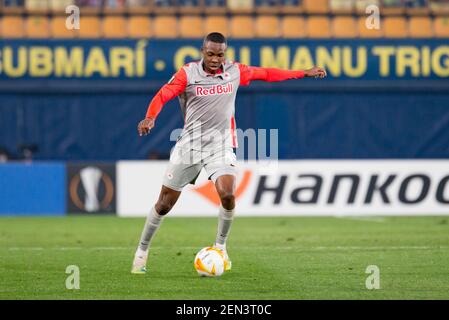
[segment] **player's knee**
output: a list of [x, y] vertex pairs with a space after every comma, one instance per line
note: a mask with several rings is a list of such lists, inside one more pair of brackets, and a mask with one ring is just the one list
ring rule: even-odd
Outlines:
[[165, 201], [160, 201], [162, 202], [158, 202], [155, 206], [155, 208], [159, 215], [166, 215], [172, 208], [173, 206], [174, 205], [169, 202]]
[[159, 198], [155, 206], [156, 211], [161, 215], [165, 215], [172, 209], [175, 204], [180, 193], [181, 192], [174, 191], [167, 188], [163, 186], [163, 187], [159, 196]]
[[220, 194], [220, 197], [222, 205], [224, 208], [230, 210], [234, 208], [235, 204], [235, 197], [233, 193], [229, 192], [224, 192]]

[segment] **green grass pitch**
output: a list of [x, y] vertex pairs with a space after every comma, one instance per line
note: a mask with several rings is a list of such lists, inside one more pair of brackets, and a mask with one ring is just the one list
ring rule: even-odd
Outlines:
[[[5, 217], [0, 219], [0, 299], [199, 299], [258, 299], [263, 300], [296, 299], [449, 299], [449, 225], [447, 217], [331, 218], [286, 217], [270, 218], [256, 218], [236, 217], [228, 243], [228, 251], [233, 263], [233, 270], [217, 278], [200, 278], [193, 267], [193, 259], [198, 249], [213, 244], [217, 226], [217, 218], [166, 218], [154, 240], [149, 259], [149, 272], [143, 276], [130, 274], [132, 259], [144, 222], [144, 218], [121, 218], [109, 216], [71, 216], [56, 218], [27, 218]], [[80, 271], [80, 290], [66, 289], [66, 268], [70, 265], [77, 265]], [[380, 271], [380, 289], [368, 290], [364, 283], [370, 275], [365, 272], [368, 265], [377, 265]]]

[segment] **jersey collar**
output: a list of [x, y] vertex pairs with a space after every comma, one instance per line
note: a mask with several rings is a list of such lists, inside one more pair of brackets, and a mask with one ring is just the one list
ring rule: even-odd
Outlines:
[[199, 63], [200, 65], [199, 71], [202, 76], [205, 77], [219, 77], [223, 79], [224, 79], [224, 77], [225, 63], [222, 64], [220, 72], [215, 74], [211, 74], [205, 71], [203, 65], [203, 59], [201, 59]]

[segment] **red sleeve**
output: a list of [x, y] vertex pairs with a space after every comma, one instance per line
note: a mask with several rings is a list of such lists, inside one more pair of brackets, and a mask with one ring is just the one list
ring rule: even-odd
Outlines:
[[163, 105], [180, 94], [185, 90], [187, 83], [187, 76], [183, 67], [169, 80], [169, 82], [162, 87], [154, 97], [148, 107], [146, 115], [146, 119], [152, 117], [156, 118], [162, 109]]
[[284, 70], [276, 68], [266, 68], [250, 66], [238, 63], [240, 71], [240, 85], [249, 85], [252, 80], [260, 80], [270, 82], [277, 82], [292, 79], [304, 78], [304, 71], [300, 70]]

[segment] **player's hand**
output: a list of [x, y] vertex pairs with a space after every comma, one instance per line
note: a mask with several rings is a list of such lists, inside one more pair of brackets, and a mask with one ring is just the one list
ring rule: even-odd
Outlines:
[[305, 78], [306, 77], [323, 78], [327, 76], [327, 75], [326, 71], [322, 68], [318, 67], [314, 67], [312, 68], [304, 71]]
[[140, 136], [144, 136], [147, 135], [154, 126], [155, 124], [155, 119], [153, 118], [146, 118], [139, 122], [138, 127], [138, 132]]

